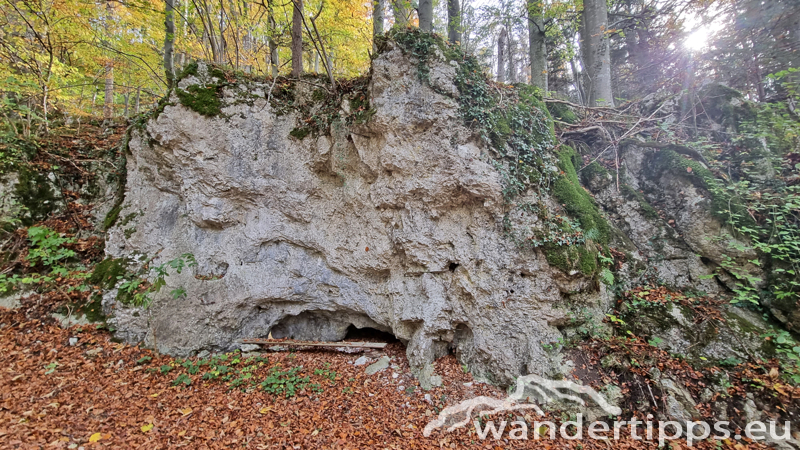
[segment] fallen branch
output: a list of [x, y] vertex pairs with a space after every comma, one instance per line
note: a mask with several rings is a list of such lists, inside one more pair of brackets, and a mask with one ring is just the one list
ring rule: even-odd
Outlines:
[[640, 141], [633, 139], [625, 139], [620, 142], [621, 145], [632, 145], [641, 147], [672, 150], [680, 154], [692, 157], [707, 165], [709, 164], [705, 157], [698, 151], [687, 146], [678, 144], [655, 142], [657, 141]]
[[387, 343], [369, 342], [328, 342], [306, 341], [263, 339], [255, 338], [253, 339], [244, 339], [240, 340], [241, 343], [248, 344], [279, 346], [298, 346], [303, 347], [307, 346], [318, 347], [337, 347], [360, 348], [370, 348], [381, 349], [386, 347]]

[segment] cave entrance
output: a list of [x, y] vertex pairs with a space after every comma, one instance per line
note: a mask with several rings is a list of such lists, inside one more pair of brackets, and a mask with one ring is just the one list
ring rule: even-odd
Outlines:
[[348, 328], [344, 341], [369, 342], [377, 342], [394, 343], [399, 341], [393, 334], [388, 332], [369, 327], [359, 328], [351, 324]]

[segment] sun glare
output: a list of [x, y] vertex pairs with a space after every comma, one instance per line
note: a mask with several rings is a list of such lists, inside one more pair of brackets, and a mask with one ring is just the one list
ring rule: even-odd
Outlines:
[[706, 47], [711, 33], [711, 30], [707, 28], [702, 28], [695, 31], [688, 36], [684, 41], [683, 45], [688, 49], [694, 51], [700, 50]]

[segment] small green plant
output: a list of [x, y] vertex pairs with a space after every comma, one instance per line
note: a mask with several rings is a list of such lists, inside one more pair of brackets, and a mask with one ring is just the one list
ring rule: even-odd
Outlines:
[[[120, 275], [116, 278], [122, 282], [118, 285], [119, 293], [118, 298], [123, 302], [133, 306], [146, 308], [149, 307], [153, 300], [153, 295], [159, 292], [166, 284], [166, 278], [169, 274], [171, 268], [175, 273], [180, 274], [184, 268], [198, 266], [193, 254], [189, 253], [185, 253], [179, 257], [173, 259], [153, 268], [148, 272], [155, 278], [151, 284], [140, 275]], [[186, 291], [182, 286], [171, 291], [172, 299], [186, 298]]]
[[325, 368], [323, 369], [315, 369], [314, 374], [320, 376], [327, 379], [331, 381], [334, 381], [337, 375], [337, 373], [336, 372], [329, 369], [330, 365], [330, 363], [325, 363]]
[[62, 265], [77, 254], [74, 251], [63, 246], [75, 243], [76, 239], [63, 237], [51, 229], [44, 227], [29, 227], [28, 232], [28, 238], [31, 244], [26, 259], [32, 267], [41, 265], [47, 270], [42, 273], [33, 272], [22, 275], [16, 274], [0, 274], [0, 294], [6, 294], [12, 292], [21, 285], [52, 284], [59, 278], [84, 279], [88, 275], [69, 270]]
[[785, 378], [795, 384], [800, 384], [800, 343], [797, 342], [788, 331], [780, 329], [773, 329], [761, 336], [771, 342], [777, 354], [782, 355], [782, 366]]
[[45, 370], [45, 375], [49, 375], [53, 373], [59, 365], [58, 361], [54, 361], [45, 366], [46, 372]]
[[621, 319], [614, 315], [610, 314], [606, 314], [606, 316], [613, 324], [624, 325], [625, 325], [625, 321]]
[[58, 263], [75, 256], [75, 251], [62, 247], [65, 245], [74, 243], [76, 239], [62, 237], [56, 232], [45, 227], [30, 227], [28, 230], [28, 237], [31, 243], [31, 247], [29, 251], [27, 259], [33, 265], [41, 262], [45, 267], [51, 267]]
[[191, 378], [186, 374], [180, 374], [172, 383], [173, 386], [177, 386], [182, 384], [186, 386], [191, 386], [192, 382]]
[[152, 357], [148, 356], [144, 356], [136, 361], [137, 366], [138, 365], [141, 365], [146, 363], [152, 360]]
[[161, 374], [165, 374], [172, 370], [173, 368], [172, 366], [168, 365], [162, 365], [159, 369], [159, 370]]
[[278, 366], [271, 368], [266, 378], [260, 383], [260, 387], [266, 392], [277, 395], [283, 395], [288, 398], [293, 396], [310, 384], [310, 377], [306, 376], [302, 376], [302, 366], [291, 368], [287, 370], [283, 370]]

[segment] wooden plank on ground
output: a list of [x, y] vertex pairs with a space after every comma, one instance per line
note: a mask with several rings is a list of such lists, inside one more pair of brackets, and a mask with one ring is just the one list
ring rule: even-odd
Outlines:
[[239, 342], [246, 344], [266, 345], [277, 346], [304, 346], [327, 347], [338, 347], [361, 348], [370, 348], [381, 349], [386, 347], [387, 343], [371, 342], [327, 342], [307, 341], [281, 340], [261, 339], [255, 338], [253, 339], [243, 339]]

